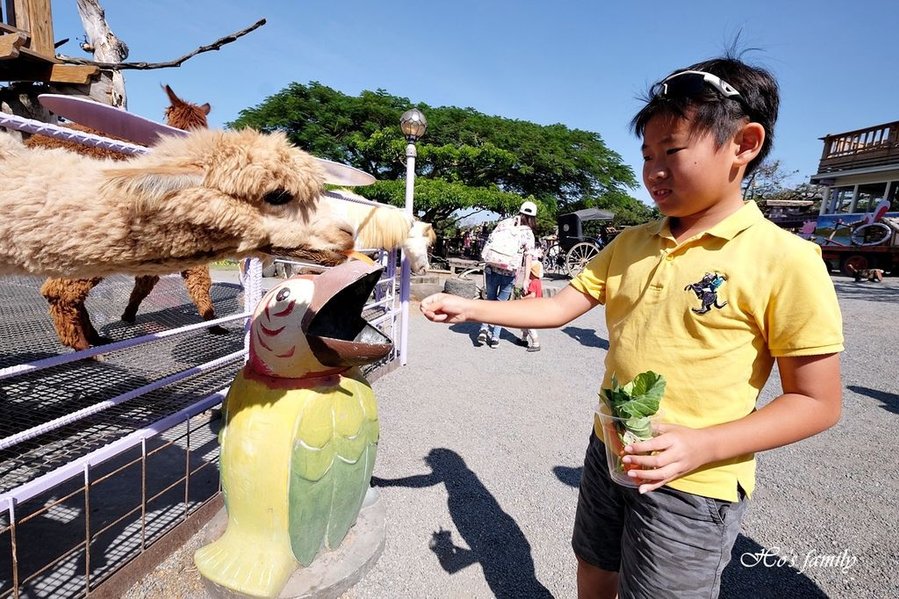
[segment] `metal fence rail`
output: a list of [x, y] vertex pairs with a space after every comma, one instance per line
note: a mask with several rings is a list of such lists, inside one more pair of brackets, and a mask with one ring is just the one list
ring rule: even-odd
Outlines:
[[[211, 335], [188, 299], [179, 276], [164, 277], [142, 307], [134, 325], [117, 320], [133, 283], [129, 277], [110, 277], [93, 290], [86, 305], [97, 330], [115, 340], [113, 344], [73, 354], [59, 345], [38, 289], [42, 280], [35, 277], [6, 277], [0, 287], [0, 599], [34, 597], [84, 597], [218, 495], [218, 406], [245, 357], [245, 292], [239, 284], [215, 283], [211, 294], [217, 312], [230, 334]], [[396, 255], [381, 253], [377, 256], [386, 270], [363, 315], [394, 340], [398, 329]], [[261, 279], [259, 263], [253, 265], [245, 285], [256, 298], [273, 282]], [[398, 349], [368, 371], [394, 364]]]
[[[35, 277], [5, 277], [0, 286], [0, 599], [86, 597], [166, 534], [216, 499], [219, 491], [217, 434], [219, 406], [231, 380], [244, 363], [246, 351], [245, 323], [265, 289], [260, 262], [254, 260], [234, 284], [216, 283], [210, 292], [219, 320], [202, 323], [178, 276], [164, 277], [144, 302], [135, 324], [118, 319], [131, 291], [131, 277], [111, 276], [91, 291], [85, 306], [97, 330], [113, 340], [111, 344], [74, 353], [59, 345], [39, 289], [42, 279]], [[396, 253], [370, 252], [386, 269], [363, 315], [396, 343], [393, 353], [364, 370], [383, 372], [401, 356]], [[58, 137], [128, 153], [143, 153], [148, 149], [15, 116], [0, 114], [0, 126]], [[226, 336], [207, 333], [210, 324], [230, 325]], [[408, 303], [408, 276], [402, 286], [402, 301]], [[322, 269], [311, 264], [289, 263], [295, 268]]]

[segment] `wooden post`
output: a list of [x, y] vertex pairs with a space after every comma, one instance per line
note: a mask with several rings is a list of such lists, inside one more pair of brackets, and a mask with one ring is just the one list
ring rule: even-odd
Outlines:
[[[7, 12], [11, 14], [8, 16], [15, 19], [15, 23], [8, 23], [30, 33], [31, 39], [29, 48], [36, 53], [51, 59], [55, 58], [55, 42], [53, 34], [51, 6], [50, 0], [7, 0]], [[12, 4], [12, 11], [9, 10]]]

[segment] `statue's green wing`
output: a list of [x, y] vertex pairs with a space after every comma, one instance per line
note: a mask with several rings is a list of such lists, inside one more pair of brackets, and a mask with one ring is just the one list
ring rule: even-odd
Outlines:
[[322, 546], [332, 550], [337, 547], [355, 522], [369, 484], [374, 464], [379, 432], [377, 410], [374, 395], [369, 385], [361, 378], [341, 377], [338, 386], [308, 391], [317, 395], [307, 401], [296, 423], [290, 471], [289, 494], [289, 532], [293, 554], [302, 565], [309, 566]]

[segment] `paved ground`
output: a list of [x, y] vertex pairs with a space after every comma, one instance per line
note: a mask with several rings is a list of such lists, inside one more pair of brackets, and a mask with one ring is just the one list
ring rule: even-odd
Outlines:
[[[411, 320], [410, 363], [375, 383], [381, 410], [382, 438], [375, 475], [388, 509], [388, 545], [377, 566], [346, 598], [423, 597], [575, 597], [574, 562], [569, 545], [579, 477], [607, 341], [601, 308], [558, 330], [541, 332], [544, 350], [531, 354], [512, 344], [508, 335], [497, 350], [471, 345], [476, 325], [437, 326], [418, 315]], [[824, 434], [791, 447], [769, 452], [760, 458], [759, 486], [723, 585], [722, 597], [899, 597], [897, 503], [895, 441], [899, 426], [899, 365], [895, 348], [899, 333], [899, 281], [893, 277], [880, 286], [836, 277], [846, 324], [847, 351], [844, 358], [845, 409], [841, 424]], [[764, 392], [764, 402], [772, 399], [780, 383], [773, 379]], [[775, 553], [792, 561], [776, 566], [766, 552]], [[861, 457], [865, 450], [881, 457]]]
[[[569, 542], [584, 451], [590, 429], [607, 337], [601, 308], [558, 330], [541, 332], [543, 351], [529, 354], [506, 333], [498, 349], [472, 346], [477, 325], [436, 325], [414, 312], [410, 324], [410, 363], [375, 382], [381, 414], [381, 440], [374, 480], [387, 507], [388, 535], [385, 551], [375, 567], [344, 599], [447, 597], [575, 597], [575, 568]], [[843, 310], [847, 342], [843, 377], [845, 397], [843, 418], [835, 428], [815, 438], [760, 456], [759, 485], [722, 586], [722, 598], [899, 597], [899, 528], [896, 524], [897, 470], [896, 437], [899, 432], [899, 389], [896, 344], [899, 334], [899, 280], [891, 277], [882, 284], [860, 283], [835, 276]], [[150, 578], [128, 597], [187, 597]], [[182, 554], [182, 566], [163, 565], [184, 582], [196, 575]], [[763, 393], [763, 403], [774, 397], [778, 383], [775, 376]]]

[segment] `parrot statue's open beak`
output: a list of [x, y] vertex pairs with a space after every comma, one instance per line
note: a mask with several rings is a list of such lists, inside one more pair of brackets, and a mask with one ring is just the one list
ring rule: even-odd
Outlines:
[[379, 279], [383, 269], [377, 265], [371, 265], [355, 260], [334, 267], [316, 277], [312, 300], [303, 317], [301, 326], [311, 350], [321, 364], [331, 367], [355, 366], [373, 362], [386, 356], [393, 347], [392, 341], [362, 317], [363, 308]]

